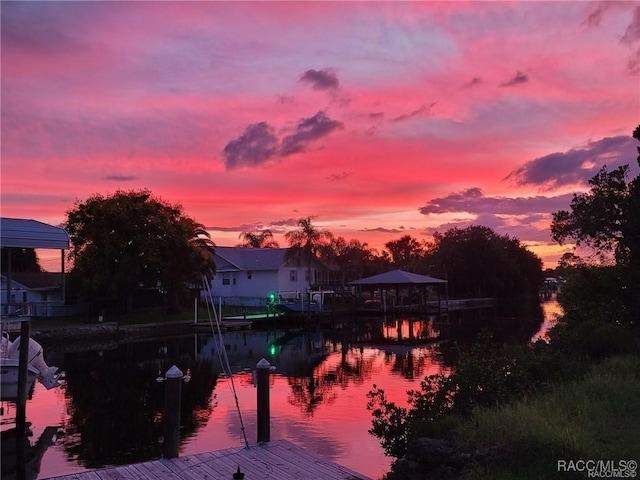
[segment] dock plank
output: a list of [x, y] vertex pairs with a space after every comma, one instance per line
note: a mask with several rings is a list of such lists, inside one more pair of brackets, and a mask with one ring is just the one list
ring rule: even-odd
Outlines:
[[271, 442], [263, 443], [244, 448], [239, 447], [173, 458], [166, 458], [134, 464], [107, 468], [54, 477], [50, 480], [213, 480], [229, 480], [239, 467], [245, 475], [244, 480], [370, 480], [369, 478], [285, 440], [278, 440]]

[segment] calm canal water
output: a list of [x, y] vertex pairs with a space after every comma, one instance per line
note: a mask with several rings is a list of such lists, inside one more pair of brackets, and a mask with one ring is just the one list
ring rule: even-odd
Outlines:
[[[48, 348], [45, 354], [48, 363], [61, 367], [67, 377], [61, 387], [47, 391], [37, 381], [27, 405], [27, 420], [33, 434], [30, 438], [33, 450], [32, 478], [44, 478], [112, 465], [136, 462], [162, 457], [162, 419], [164, 404], [164, 385], [154, 380], [174, 364], [192, 377], [183, 387], [180, 456], [244, 445], [243, 429], [249, 444], [256, 444], [256, 395], [252, 371], [262, 357], [278, 368], [271, 377], [271, 439], [286, 439], [375, 479], [387, 472], [392, 459], [386, 458], [377, 439], [370, 435], [371, 415], [366, 408], [367, 394], [375, 384], [383, 388], [391, 400], [406, 405], [406, 390], [418, 388], [424, 376], [450, 370], [456, 359], [456, 350], [433, 341], [441, 332], [462, 347], [484, 326], [489, 326], [506, 341], [521, 343], [543, 336], [559, 310], [554, 300], [531, 312], [508, 315], [489, 310], [452, 313], [449, 325], [441, 324], [433, 318], [352, 319], [320, 331], [258, 330], [223, 333], [224, 346], [234, 374], [233, 380], [220, 373], [219, 338], [210, 334], [201, 334], [98, 346], [80, 345], [63, 349]], [[2, 405], [2, 431], [9, 429], [15, 416], [15, 405], [5, 401]]]

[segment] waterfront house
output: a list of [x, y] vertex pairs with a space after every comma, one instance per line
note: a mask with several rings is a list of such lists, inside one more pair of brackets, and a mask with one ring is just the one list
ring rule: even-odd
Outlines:
[[301, 298], [307, 294], [309, 283], [309, 272], [312, 280], [310, 284], [315, 285], [326, 283], [330, 271], [319, 259], [312, 262], [310, 272], [306, 265], [287, 262], [286, 257], [287, 248], [261, 248], [227, 247], [216, 246], [213, 256], [216, 267], [216, 274], [211, 283], [210, 293], [216, 303], [220, 297], [225, 305], [257, 306], [265, 305], [269, 296], [273, 294], [283, 298]]
[[59, 315], [64, 303], [62, 285], [63, 281], [61, 273], [45, 272], [11, 272], [11, 290], [9, 294], [7, 276], [1, 275], [1, 291], [2, 315], [21, 315], [47, 317]]

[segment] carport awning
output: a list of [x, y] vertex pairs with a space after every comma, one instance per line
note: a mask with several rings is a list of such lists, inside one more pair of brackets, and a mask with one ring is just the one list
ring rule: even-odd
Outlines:
[[355, 281], [349, 282], [349, 285], [409, 285], [440, 284], [447, 283], [447, 281], [433, 277], [413, 273], [400, 270], [394, 270]]
[[62, 228], [56, 227], [37, 221], [28, 219], [0, 218], [0, 246], [10, 248], [26, 248], [49, 249], [68, 249], [70, 245], [69, 237], [66, 231]]

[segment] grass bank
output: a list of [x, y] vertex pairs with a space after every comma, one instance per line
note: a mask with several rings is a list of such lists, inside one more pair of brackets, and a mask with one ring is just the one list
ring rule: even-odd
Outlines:
[[[581, 379], [557, 383], [530, 398], [499, 407], [476, 409], [471, 420], [463, 423], [460, 428], [461, 440], [470, 451], [499, 445], [502, 454], [499, 460], [487, 465], [473, 464], [465, 479], [519, 479], [588, 478], [583, 462], [571, 465], [570, 461], [607, 460], [615, 462], [633, 460], [640, 463], [640, 355], [628, 355], [610, 358], [595, 366]], [[639, 475], [640, 472], [627, 470], [629, 477]], [[600, 479], [612, 476], [600, 475]]]

